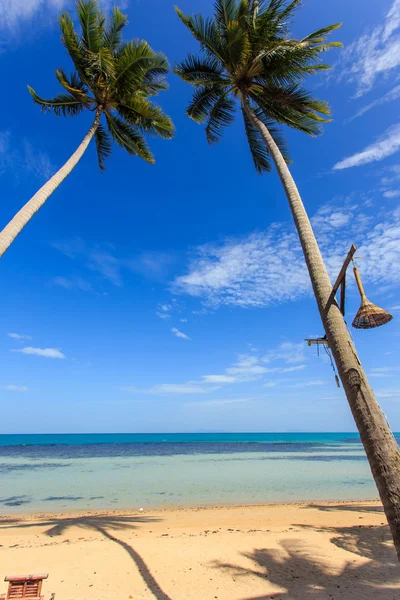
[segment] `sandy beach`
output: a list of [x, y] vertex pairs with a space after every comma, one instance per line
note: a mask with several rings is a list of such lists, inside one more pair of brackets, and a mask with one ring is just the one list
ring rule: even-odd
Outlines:
[[[152, 511], [117, 511], [0, 517], [0, 576], [38, 572], [49, 572], [49, 578], [44, 585], [45, 598], [55, 591], [57, 600], [109, 600], [113, 599], [200, 600], [334, 600], [398, 600], [400, 593], [400, 571], [381, 506], [377, 502], [361, 502], [219, 507], [191, 509], [168, 509]], [[7, 585], [3, 583], [0, 592], [4, 592]]]

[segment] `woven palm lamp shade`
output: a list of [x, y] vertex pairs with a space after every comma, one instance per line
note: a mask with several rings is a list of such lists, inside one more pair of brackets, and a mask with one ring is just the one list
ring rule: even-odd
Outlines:
[[359, 329], [369, 329], [381, 326], [391, 321], [393, 317], [392, 315], [371, 302], [370, 302], [366, 296], [357, 267], [354, 267], [354, 273], [361, 298], [361, 305], [352, 323], [353, 327]]

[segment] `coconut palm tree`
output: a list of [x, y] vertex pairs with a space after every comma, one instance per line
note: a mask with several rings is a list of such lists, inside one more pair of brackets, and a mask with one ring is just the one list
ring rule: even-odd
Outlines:
[[384, 507], [400, 559], [400, 451], [365, 375], [343, 317], [336, 303], [329, 302], [332, 286], [307, 214], [288, 166], [288, 158], [279, 126], [286, 125], [310, 135], [316, 135], [329, 115], [328, 105], [314, 98], [302, 85], [305, 78], [329, 67], [321, 61], [321, 54], [338, 43], [326, 43], [326, 37], [341, 24], [332, 25], [314, 32], [301, 39], [290, 38], [289, 22], [301, 0], [215, 0], [213, 17], [187, 16], [177, 9], [178, 16], [199, 43], [201, 52], [196, 56], [191, 54], [176, 67], [175, 72], [185, 81], [193, 85], [195, 90], [187, 112], [188, 116], [198, 123], [204, 123], [208, 142], [212, 145], [221, 138], [224, 128], [231, 124], [236, 110], [241, 110], [250, 151], [257, 171], [261, 173], [271, 170], [271, 162], [275, 165], [288, 200], [300, 240], [323, 324], [347, 398], [360, 434]]
[[[146, 41], [134, 41], [123, 42], [122, 31], [127, 23], [127, 17], [116, 7], [108, 20], [101, 12], [97, 0], [80, 0], [76, 5], [81, 31], [77, 33], [70, 15], [65, 11], [60, 18], [61, 40], [73, 63], [75, 70], [70, 76], [62, 69], [56, 70], [56, 76], [63, 89], [62, 93], [49, 100], [41, 98], [32, 88], [27, 86], [35, 103], [39, 104], [43, 110], [52, 112], [57, 116], [73, 117], [86, 110], [94, 113], [94, 119], [91, 126], [80, 145], [67, 161], [38, 191], [23, 207], [0, 233], [0, 256], [2, 256], [32, 217], [43, 205], [78, 163], [94, 137], [96, 146], [99, 166], [104, 171], [104, 161], [110, 155], [113, 141], [130, 154], [141, 158], [153, 164], [154, 158], [143, 136], [147, 133], [169, 139], [173, 136], [173, 126], [171, 120], [150, 98], [167, 87], [163, 77], [169, 72], [168, 62], [164, 54], [154, 52]], [[107, 129], [100, 123], [104, 118]]]

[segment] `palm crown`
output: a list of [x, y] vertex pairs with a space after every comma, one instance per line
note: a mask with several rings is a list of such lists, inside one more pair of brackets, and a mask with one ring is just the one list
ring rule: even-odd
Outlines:
[[320, 29], [300, 40], [290, 38], [288, 26], [293, 13], [302, 0], [216, 0], [214, 4], [214, 16], [207, 19], [200, 15], [186, 16], [177, 8], [177, 14], [202, 47], [200, 56], [190, 55], [175, 67], [175, 71], [182, 79], [196, 87], [187, 113], [195, 122], [206, 123], [206, 134], [208, 142], [212, 144], [219, 140], [225, 127], [232, 123], [239, 99], [247, 137], [255, 166], [258, 172], [268, 171], [271, 167], [267, 148], [243, 107], [248, 103], [258, 118], [266, 125], [285, 158], [289, 162], [284, 142], [275, 123], [286, 125], [313, 136], [319, 132], [321, 123], [327, 121], [329, 109], [327, 104], [314, 98], [300, 85], [307, 76], [330, 67], [320, 61], [320, 54], [333, 46], [342, 46], [337, 42], [325, 43], [325, 37], [341, 25], [336, 24]]
[[75, 70], [69, 77], [63, 69], [56, 70], [56, 77], [65, 91], [50, 100], [40, 98], [30, 86], [28, 88], [35, 102], [42, 106], [44, 110], [53, 111], [56, 115], [74, 116], [87, 109], [105, 116], [108, 130], [100, 124], [95, 135], [99, 166], [104, 170], [104, 161], [110, 154], [113, 140], [129, 153], [140, 157], [149, 162], [155, 162], [144, 137], [145, 133], [158, 135], [164, 138], [171, 138], [173, 134], [173, 126], [169, 117], [156, 105], [148, 99], [167, 87], [164, 77], [169, 71], [168, 61], [162, 53], [155, 53], [147, 42], [135, 40], [124, 43], [122, 37], [122, 31], [128, 20], [116, 7], [108, 21], [100, 10], [97, 0], [81, 1], [76, 3], [81, 30], [80, 35], [76, 32], [70, 15], [65, 11], [60, 17], [61, 39], [74, 64]]

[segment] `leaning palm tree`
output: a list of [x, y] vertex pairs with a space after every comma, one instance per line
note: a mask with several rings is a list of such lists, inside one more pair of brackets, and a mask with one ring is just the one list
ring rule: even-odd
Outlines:
[[198, 56], [190, 55], [176, 67], [175, 71], [184, 80], [196, 88], [186, 114], [195, 121], [206, 124], [207, 141], [212, 144], [219, 140], [225, 127], [233, 122], [235, 109], [241, 110], [250, 151], [257, 171], [261, 173], [271, 170], [271, 162], [275, 165], [287, 197], [300, 240], [328, 342], [333, 354], [344, 389], [364, 446], [392, 533], [397, 552], [400, 560], [400, 451], [365, 375], [343, 317], [336, 303], [330, 302], [332, 286], [307, 214], [287, 164], [288, 158], [279, 126], [285, 125], [311, 135], [317, 134], [330, 113], [327, 104], [316, 99], [301, 85], [305, 78], [329, 67], [321, 61], [320, 54], [339, 43], [327, 43], [326, 38], [339, 24], [323, 28], [300, 39], [290, 38], [289, 21], [301, 0], [215, 0], [213, 18], [206, 18], [200, 15], [186, 16], [177, 8], [177, 14], [199, 43], [201, 52]]
[[[99, 167], [104, 171], [104, 161], [110, 155], [113, 141], [130, 154], [141, 158], [153, 164], [154, 160], [144, 137], [146, 133], [169, 139], [173, 136], [173, 123], [150, 98], [167, 87], [163, 77], [169, 72], [168, 61], [163, 54], [154, 52], [146, 41], [123, 42], [122, 31], [128, 20], [118, 8], [114, 8], [111, 18], [107, 20], [100, 10], [97, 0], [81, 0], [76, 4], [81, 31], [78, 35], [70, 16], [66, 11], [60, 16], [61, 40], [73, 62], [75, 70], [69, 77], [63, 69], [56, 70], [56, 76], [64, 91], [52, 99], [47, 100], [40, 97], [28, 86], [29, 91], [34, 101], [46, 111], [52, 111], [55, 115], [74, 117], [86, 109], [94, 114], [94, 121], [80, 145], [67, 161], [39, 190], [23, 207], [0, 233], [0, 257], [4, 254], [16, 237], [78, 163], [94, 137], [96, 145]], [[100, 122], [104, 118], [107, 129]]]

